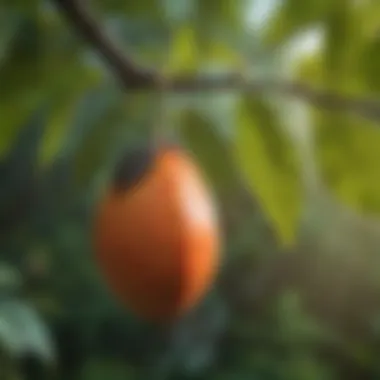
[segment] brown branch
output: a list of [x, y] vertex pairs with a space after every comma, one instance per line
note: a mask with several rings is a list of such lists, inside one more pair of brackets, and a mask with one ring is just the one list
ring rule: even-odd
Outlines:
[[126, 90], [151, 90], [158, 89], [165, 83], [165, 90], [178, 93], [185, 92], [210, 92], [222, 90], [227, 91], [235, 91], [259, 93], [276, 93], [298, 98], [318, 107], [333, 111], [342, 111], [351, 112], [373, 121], [380, 121], [380, 99], [366, 99], [354, 97], [346, 97], [330, 92], [317, 90], [300, 83], [281, 81], [258, 80], [244, 81], [240, 75], [234, 73], [218, 76], [199, 76], [166, 78], [153, 69], [149, 69], [139, 65], [126, 55], [105, 35], [95, 19], [83, 5], [84, 0], [53, 0], [80, 34], [89, 41], [96, 50], [102, 55]]
[[318, 107], [333, 111], [348, 111], [374, 121], [380, 121], [380, 100], [374, 99], [366, 99], [354, 97], [346, 97], [326, 91], [321, 91], [311, 88], [304, 84], [295, 82], [276, 80], [278, 81], [262, 80], [243, 81], [241, 77], [235, 74], [217, 76], [215, 77], [204, 77], [175, 78], [167, 84], [167, 88], [176, 92], [182, 92], [201, 91], [205, 92], [218, 90], [247, 92], [256, 93], [273, 93], [286, 95], [300, 99]]
[[59, 8], [66, 16], [68, 20], [79, 33], [90, 42], [97, 51], [104, 57], [106, 61], [111, 67], [120, 81], [127, 89], [151, 87], [156, 85], [157, 76], [156, 72], [140, 67], [131, 59], [124, 54], [106, 35], [95, 19], [84, 6], [85, 0], [52, 0], [57, 4]]

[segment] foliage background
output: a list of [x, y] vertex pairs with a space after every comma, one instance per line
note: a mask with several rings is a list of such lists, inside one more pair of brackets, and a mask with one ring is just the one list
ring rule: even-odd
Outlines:
[[[162, 104], [152, 93], [123, 93], [108, 67], [91, 47], [70, 26], [49, 0], [0, 0], [0, 223], [1, 281], [0, 326], [1, 357], [0, 375], [7, 379], [248, 379], [281, 380], [380, 379], [379, 281], [380, 205], [380, 138], [379, 121], [357, 116], [351, 109], [327, 111], [308, 104], [307, 99], [270, 92], [222, 91], [167, 95]], [[89, 4], [109, 35], [141, 64], [157, 67], [167, 75], [182, 74], [240, 72], [253, 81], [293, 80], [347, 97], [380, 99], [380, 2], [376, 0], [218, 0], [142, 0], [138, 2], [94, 0]], [[159, 114], [166, 134], [175, 136], [192, 151], [209, 178], [220, 207], [225, 240], [221, 272], [215, 287], [197, 308], [168, 335], [160, 335], [117, 304], [106, 288], [94, 262], [91, 247], [91, 220], [93, 209], [116, 159], [125, 148], [149, 137]]]

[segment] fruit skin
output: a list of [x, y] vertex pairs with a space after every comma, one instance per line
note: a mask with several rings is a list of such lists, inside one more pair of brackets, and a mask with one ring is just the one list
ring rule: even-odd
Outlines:
[[123, 159], [118, 167], [113, 183], [100, 202], [95, 218], [94, 237], [94, 245], [97, 261], [109, 287], [116, 297], [137, 316], [152, 322], [170, 322], [188, 311], [201, 299], [213, 282], [216, 275], [220, 258], [219, 254], [220, 244], [219, 225], [212, 197], [202, 176], [193, 160], [180, 147], [166, 146], [153, 151], [143, 149]]

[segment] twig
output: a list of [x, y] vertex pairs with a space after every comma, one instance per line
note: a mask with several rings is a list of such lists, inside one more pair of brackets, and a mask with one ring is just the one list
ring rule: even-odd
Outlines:
[[120, 81], [128, 89], [150, 87], [154, 86], [159, 79], [155, 71], [142, 68], [121, 52], [119, 48], [109, 39], [98, 24], [94, 17], [90, 14], [84, 5], [85, 0], [53, 0], [66, 16], [68, 20], [97, 50], [105, 59], [112, 68]]
[[295, 97], [318, 107], [333, 111], [337, 111], [341, 110], [351, 112], [374, 121], [380, 121], [380, 100], [374, 99], [366, 99], [354, 97], [346, 97], [326, 91], [319, 91], [301, 83], [286, 81], [255, 80], [247, 81], [243, 81], [239, 75], [233, 74], [216, 77], [204, 77], [174, 78], [166, 87], [172, 91], [181, 92], [201, 91], [205, 92], [221, 90], [230, 91], [236, 91], [256, 93], [276, 93]]
[[178, 93], [198, 92], [233, 91], [262, 93], [269, 92], [291, 96], [307, 102], [318, 107], [333, 111], [342, 111], [351, 112], [373, 121], [380, 121], [380, 99], [366, 99], [354, 97], [348, 97], [325, 91], [314, 89], [304, 84], [284, 81], [253, 80], [247, 81], [243, 80], [241, 76], [235, 73], [218, 76], [198, 76], [166, 78], [154, 69], [149, 69], [139, 65], [121, 51], [104, 33], [96, 20], [83, 5], [84, 0], [53, 0], [67, 17], [72, 24], [92, 45], [104, 58], [126, 90], [153, 90], [162, 89], [162, 84], [165, 83], [165, 91]]

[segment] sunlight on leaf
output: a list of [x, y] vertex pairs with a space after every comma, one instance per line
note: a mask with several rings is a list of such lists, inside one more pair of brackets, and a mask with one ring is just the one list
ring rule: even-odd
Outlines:
[[213, 41], [210, 47], [205, 53], [205, 55], [202, 55], [204, 61], [208, 60], [209, 61], [221, 65], [234, 68], [236, 69], [234, 70], [241, 69], [245, 66], [245, 62], [244, 57], [240, 55], [231, 48], [225, 43], [221, 41]]
[[316, 25], [319, 22], [323, 19], [327, 11], [333, 2], [329, 0], [313, 0], [306, 2], [301, 2], [297, 0], [285, 0], [279, 3], [274, 13], [267, 22], [264, 32], [264, 42], [269, 46], [279, 47], [284, 44], [297, 35], [304, 28]]
[[299, 167], [294, 153], [295, 149], [282, 131], [278, 121], [270, 107], [262, 100], [245, 98], [242, 102], [238, 115], [235, 146], [236, 150], [236, 159], [252, 191], [259, 199], [264, 209], [274, 224], [283, 243], [290, 244], [294, 242], [298, 225], [302, 194], [302, 190], [299, 173]]
[[164, 66], [164, 71], [168, 73], [194, 73], [198, 67], [199, 61], [199, 52], [197, 42], [196, 32], [194, 28], [188, 25], [185, 25], [175, 32], [173, 38], [170, 48], [166, 64]]
[[307, 83], [313, 85], [321, 85], [323, 82], [322, 63], [323, 57], [319, 54], [313, 54], [308, 56], [303, 58], [303, 59], [296, 63], [295, 70], [297, 79], [298, 79], [304, 83]]
[[378, 214], [380, 213], [380, 178], [378, 174], [380, 166], [380, 152], [378, 148], [380, 143], [380, 131], [376, 125], [342, 115], [331, 115], [327, 113], [317, 113], [316, 118], [315, 141], [316, 157], [323, 179], [332, 191], [344, 202], [361, 211]]

